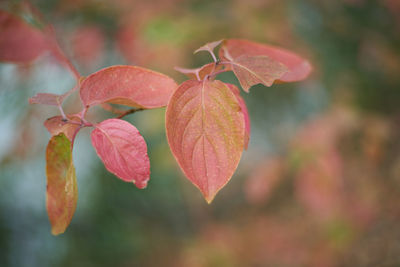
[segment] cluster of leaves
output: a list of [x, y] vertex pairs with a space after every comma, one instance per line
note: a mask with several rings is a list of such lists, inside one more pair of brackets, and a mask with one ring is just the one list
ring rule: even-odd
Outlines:
[[[178, 86], [173, 79], [160, 73], [139, 67], [122, 65], [107, 67], [86, 77], [81, 76], [60, 48], [50, 26], [45, 26], [40, 30], [30, 25], [11, 13], [0, 11], [0, 60], [17, 63], [31, 62], [46, 50], [73, 72], [76, 78], [76, 85], [63, 95], [40, 93], [30, 99], [30, 103], [57, 106], [61, 114], [46, 120], [44, 124], [52, 136], [48, 144], [46, 153], [47, 193], [47, 209], [52, 227], [52, 233], [56, 235], [64, 232], [72, 219], [77, 203], [77, 185], [72, 153], [75, 138], [80, 129], [87, 127], [93, 127], [91, 134], [92, 144], [107, 170], [126, 182], [131, 182], [141, 189], [146, 187], [150, 177], [150, 163], [147, 153], [147, 144], [135, 126], [121, 119], [126, 115], [143, 110], [157, 108], [166, 106], [166, 129], [168, 142], [172, 152], [183, 172], [192, 183], [199, 188], [206, 200], [210, 203], [221, 188], [230, 180], [238, 165], [243, 149], [247, 149], [250, 133], [250, 122], [246, 104], [240, 95], [240, 91], [235, 85], [224, 83], [215, 79], [220, 72], [233, 71], [243, 89], [248, 93], [251, 86], [260, 83], [270, 87], [274, 82], [291, 82], [305, 79], [312, 69], [307, 61], [295, 54], [283, 49], [242, 40], [231, 39], [212, 42], [199, 48], [194, 52], [207, 51], [212, 55], [213, 62], [196, 69], [176, 69], [191, 78]], [[118, 117], [98, 122], [91, 122], [86, 119], [87, 109], [99, 104], [104, 108], [118, 113]], [[79, 92], [82, 108], [80, 112], [73, 114], [65, 114], [63, 107], [64, 100], [75, 91]], [[127, 110], [116, 109], [109, 104], [117, 104], [132, 107]], [[214, 51], [221, 44], [218, 60]]]

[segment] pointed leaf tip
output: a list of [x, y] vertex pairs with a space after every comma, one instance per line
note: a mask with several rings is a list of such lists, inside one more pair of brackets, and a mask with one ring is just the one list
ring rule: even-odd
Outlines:
[[194, 55], [195, 54], [201, 51], [207, 51], [211, 53], [213, 52], [215, 48], [221, 44], [224, 40], [222, 40], [224, 39], [212, 42], [207, 43], [196, 50], [194, 51]]
[[72, 159], [71, 142], [63, 133], [52, 137], [48, 144], [46, 152], [46, 165], [47, 183], [46, 206], [52, 229], [52, 234], [56, 235], [64, 233], [70, 222], [76, 209], [78, 194], [75, 170]]
[[150, 177], [150, 164], [147, 152], [147, 146], [145, 141], [135, 126], [123, 120], [117, 119], [108, 119], [98, 124], [91, 134], [92, 143], [98, 155], [104, 164], [107, 170], [126, 182], [132, 182], [140, 189], [145, 188]]
[[166, 110], [166, 129], [168, 142], [174, 156], [185, 175], [202, 193], [207, 202], [211, 203], [216, 194], [230, 180], [238, 165], [243, 149], [245, 132], [244, 117], [237, 99], [232, 91], [223, 83], [217, 80], [213, 81], [199, 81], [189, 80], [180, 85], [171, 98]]

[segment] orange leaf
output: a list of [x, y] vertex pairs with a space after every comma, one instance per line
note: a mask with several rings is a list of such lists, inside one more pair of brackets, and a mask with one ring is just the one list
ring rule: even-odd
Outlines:
[[237, 58], [236, 58], [231, 61], [232, 69], [239, 81], [243, 89], [247, 92], [249, 92], [250, 87], [259, 83], [263, 84], [266, 86], [271, 86], [275, 80], [279, 79], [287, 70], [286, 66], [266, 56], [251, 56], [243, 55]]
[[243, 55], [252, 56], [267, 56], [274, 60], [279, 62], [283, 64], [287, 67], [289, 71], [279, 78], [280, 81], [285, 82], [291, 82], [303, 80], [310, 74], [312, 68], [309, 62], [303, 58], [296, 54], [292, 52], [285, 49], [273, 46], [256, 43], [245, 40], [235, 39], [229, 39], [224, 42], [224, 44], [220, 50], [220, 58], [226, 58], [224, 55], [227, 51], [232, 58], [235, 59]]
[[78, 197], [77, 184], [74, 165], [72, 159], [71, 143], [67, 137], [62, 133], [52, 137], [49, 142], [47, 147], [46, 154], [47, 191], [46, 204], [49, 218], [52, 228], [52, 234], [57, 235], [65, 232], [72, 218], [75, 211]]
[[90, 75], [81, 83], [80, 96], [84, 105], [89, 106], [104, 103], [120, 104], [134, 107], [145, 108], [157, 108], [165, 106], [168, 102], [173, 92], [177, 86], [174, 80], [167, 76], [157, 72], [142, 68], [133, 66], [121, 66], [108, 67]]
[[190, 181], [199, 188], [208, 203], [212, 201], [216, 194], [230, 179], [237, 167], [243, 150], [245, 134], [244, 117], [237, 99], [232, 91], [223, 83], [217, 80], [213, 81], [199, 81], [189, 80], [180, 85], [171, 98], [166, 110], [166, 129], [168, 141], [172, 152], [181, 168]]

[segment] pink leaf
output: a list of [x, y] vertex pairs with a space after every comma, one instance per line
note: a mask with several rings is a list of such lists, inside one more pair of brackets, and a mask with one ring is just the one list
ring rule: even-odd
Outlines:
[[41, 31], [35, 28], [16, 16], [0, 9], [0, 61], [3, 61], [15, 63], [27, 63], [32, 61], [38, 57], [47, 47], [45, 37]]
[[[51, 135], [57, 135], [61, 133], [64, 133], [67, 138], [72, 142], [72, 140], [77, 130], [80, 126], [79, 125], [66, 122], [63, 120], [62, 116], [55, 116], [48, 119], [44, 122], [44, 125]], [[71, 115], [66, 116], [71, 120], [78, 123], [82, 120], [77, 116]]]
[[62, 103], [65, 96], [64, 95], [60, 95], [48, 93], [39, 93], [29, 99], [29, 103], [32, 104], [42, 104], [47, 105], [58, 106]]
[[71, 141], [62, 133], [52, 137], [48, 144], [46, 152], [46, 164], [47, 184], [46, 205], [49, 218], [52, 228], [52, 234], [57, 235], [65, 232], [72, 218], [76, 208], [78, 195], [77, 184], [74, 165], [73, 166], [71, 145]]
[[283, 74], [287, 72], [287, 68], [282, 64], [266, 56], [251, 56], [243, 55], [237, 58], [236, 58], [231, 61], [232, 69], [239, 81], [243, 89], [247, 92], [249, 92], [250, 87], [260, 83], [266, 86], [271, 86], [275, 80], [279, 79]]
[[229, 88], [234, 94], [237, 99], [238, 102], [242, 112], [244, 116], [245, 128], [245, 133], [244, 146], [245, 150], [247, 150], [250, 136], [251, 127], [250, 123], [250, 119], [248, 111], [247, 106], [244, 100], [240, 95], [240, 91], [236, 86], [232, 84], [226, 83], [226, 84]]
[[114, 174], [121, 179], [127, 182], [132, 182], [140, 189], [145, 188], [150, 177], [150, 165], [147, 153], [147, 146], [145, 141], [136, 128], [126, 121], [118, 119], [108, 119], [96, 125], [96, 129], [91, 134], [92, 143], [98, 155], [103, 162], [107, 170]]
[[165, 106], [168, 102], [173, 92], [177, 86], [174, 80], [163, 74], [142, 68], [133, 66], [111, 66], [90, 75], [81, 83], [80, 96], [85, 106], [90, 106], [103, 103], [108, 103], [121, 104], [134, 107], [147, 108], [156, 108]]
[[167, 107], [166, 116], [166, 129], [168, 141], [172, 152], [181, 168], [190, 181], [199, 188], [206, 200], [210, 203], [218, 192], [230, 179], [237, 167], [243, 150], [245, 133], [244, 117], [237, 99], [230, 89], [223, 83], [217, 80], [213, 81], [199, 81], [189, 80], [180, 85], [173, 95]]
[[292, 52], [285, 49], [273, 46], [256, 43], [245, 40], [235, 39], [229, 39], [224, 42], [224, 44], [220, 50], [220, 57], [224, 59], [225, 50], [227, 50], [231, 56], [235, 59], [243, 55], [252, 56], [258, 56], [262, 55], [270, 57], [270, 58], [283, 64], [290, 70], [282, 76], [279, 80], [283, 82], [291, 82], [303, 80], [309, 75], [312, 69], [311, 65], [308, 61], [296, 54]]

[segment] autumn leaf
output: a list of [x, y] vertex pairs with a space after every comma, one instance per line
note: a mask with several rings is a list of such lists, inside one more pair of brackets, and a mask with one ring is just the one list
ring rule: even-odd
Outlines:
[[92, 143], [98, 155], [104, 164], [107, 170], [126, 182], [133, 182], [137, 187], [141, 189], [145, 188], [150, 177], [150, 164], [147, 152], [147, 147], [146, 142], [135, 127], [126, 121], [118, 119], [108, 119], [96, 125], [96, 129], [92, 131], [91, 136]]
[[237, 167], [243, 150], [245, 133], [244, 117], [237, 99], [233, 92], [223, 83], [217, 80], [213, 81], [206, 80], [202, 81], [189, 80], [180, 85], [171, 98], [166, 110], [166, 131], [169, 144], [175, 158], [188, 179], [199, 188], [208, 203], [212, 201], [216, 194], [230, 179]]
[[275, 80], [279, 79], [287, 70], [286, 66], [266, 56], [251, 56], [243, 55], [237, 58], [236, 58], [231, 61], [232, 69], [239, 81], [243, 89], [247, 92], [249, 92], [250, 87], [260, 83], [266, 86], [271, 86]]
[[32, 104], [41, 104], [55, 106], [59, 106], [63, 101], [65, 97], [64, 95], [60, 95], [48, 93], [39, 93], [29, 99], [29, 103]]
[[222, 40], [217, 40], [219, 41], [210, 42], [202, 46], [196, 50], [195, 50], [194, 54], [195, 54], [201, 51], [207, 51], [211, 53], [212, 55], [214, 50], [214, 49], [224, 41]]
[[226, 84], [229, 88], [234, 94], [237, 100], [242, 112], [244, 116], [245, 130], [244, 149], [247, 150], [250, 136], [251, 127], [250, 123], [250, 119], [248, 111], [247, 106], [244, 100], [240, 95], [240, 91], [236, 86], [232, 84], [226, 83]]
[[156, 108], [165, 106], [168, 102], [173, 92], [177, 86], [174, 80], [163, 74], [142, 68], [133, 66], [123, 66], [121, 65], [108, 67], [90, 75], [82, 82], [80, 90], [80, 97], [85, 106], [92, 106], [97, 104], [106, 103], [120, 104], [134, 107], [145, 108]]
[[184, 74], [191, 79], [203, 80], [206, 76], [207, 75], [212, 74], [212, 73], [223, 69], [224, 66], [222, 65], [218, 65], [214, 62], [205, 65], [199, 68], [193, 69], [188, 69], [184, 68], [176, 67], [174, 69]]
[[62, 132], [60, 134], [52, 137], [48, 144], [46, 152], [46, 159], [47, 189], [46, 202], [47, 210], [52, 229], [52, 234], [57, 235], [65, 232], [72, 218], [76, 208], [78, 195], [75, 171], [72, 159], [71, 142]]
[[[57, 135], [61, 133], [64, 133], [67, 138], [72, 142], [74, 140], [72, 140], [78, 128], [80, 128], [80, 125], [76, 124], [74, 124], [64, 121], [62, 116], [55, 116], [48, 119], [44, 122], [44, 125], [51, 135]], [[79, 123], [81, 121], [79, 117], [74, 115], [67, 115], [68, 119], [74, 122]]]
[[2, 10], [0, 10], [0, 61], [15, 63], [29, 63], [35, 59], [43, 52], [47, 49], [45, 37], [41, 31], [28, 24], [20, 18], [12, 14]]
[[279, 81], [286, 82], [291, 82], [303, 80], [310, 74], [312, 68], [309, 62], [295, 53], [282, 48], [276, 47], [274, 46], [261, 44], [245, 40], [235, 39], [227, 39], [224, 43], [219, 52], [221, 58], [225, 58], [226, 60], [225, 54], [228, 53], [234, 60], [243, 55], [252, 56], [267, 56], [272, 59], [283, 64], [288, 68], [288, 72], [286, 72], [283, 76], [279, 78]]

